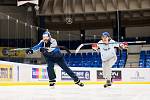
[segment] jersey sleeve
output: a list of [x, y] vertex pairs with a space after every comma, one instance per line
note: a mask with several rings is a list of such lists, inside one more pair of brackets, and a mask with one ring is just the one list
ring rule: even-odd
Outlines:
[[50, 48], [58, 47], [57, 46], [57, 42], [54, 38], [53, 40], [52, 38]]
[[101, 43], [103, 43], [101, 39], [97, 44], [98, 47], [100, 48]]
[[41, 40], [38, 44], [31, 48], [34, 52], [38, 51], [42, 46], [43, 48], [43, 41]]
[[111, 40], [111, 44], [112, 42], [114, 47], [119, 47], [120, 46], [119, 42], [117, 42], [113, 40]]

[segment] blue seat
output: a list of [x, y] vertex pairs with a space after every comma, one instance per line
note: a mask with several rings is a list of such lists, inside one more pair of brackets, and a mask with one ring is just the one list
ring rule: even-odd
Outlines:
[[[93, 52], [95, 53], [88, 52], [90, 53], [82, 53], [74, 54], [76, 53], [68, 54], [64, 54], [64, 57], [67, 63], [72, 67], [99, 67], [97, 68], [102, 67], [101, 53]], [[111, 67], [116, 68], [120, 68], [124, 66], [127, 58], [126, 51], [121, 51], [123, 52], [119, 52], [117, 53], [121, 55], [117, 55], [117, 59], [116, 63]], [[143, 59], [144, 59], [144, 56], [140, 57]], [[143, 66], [142, 63], [141, 65]]]
[[93, 56], [92, 53], [87, 53], [87, 57], [92, 57]]
[[111, 67], [114, 68], [118, 68], [118, 64], [115, 64]]
[[150, 54], [150, 50], [149, 50], [145, 53]]
[[149, 68], [150, 64], [150, 50], [146, 51], [142, 51], [140, 52], [139, 65], [140, 68]]
[[95, 52], [93, 53], [93, 57], [99, 57], [100, 56], [99, 53]]

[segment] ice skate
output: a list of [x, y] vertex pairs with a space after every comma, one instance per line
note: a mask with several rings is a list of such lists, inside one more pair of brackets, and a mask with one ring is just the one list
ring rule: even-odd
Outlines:
[[78, 85], [81, 87], [85, 86], [84, 85], [82, 82], [81, 83], [79, 79], [77, 82], [74, 83]]
[[51, 89], [54, 89], [55, 87], [55, 82], [50, 82], [49, 86], [50, 86]]
[[50, 80], [49, 83], [50, 88], [53, 89], [55, 88], [56, 80]]
[[104, 83], [104, 88], [111, 86], [111, 82], [112, 81], [108, 80], [107, 80], [105, 85]]

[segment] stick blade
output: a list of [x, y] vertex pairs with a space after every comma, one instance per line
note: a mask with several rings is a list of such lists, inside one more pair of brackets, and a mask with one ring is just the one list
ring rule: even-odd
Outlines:
[[9, 51], [20, 51], [30, 49], [28, 48], [18, 48], [14, 49], [10, 49]]
[[85, 45], [81, 44], [77, 47], [77, 48], [75, 52], [76, 53], [78, 53], [80, 49]]

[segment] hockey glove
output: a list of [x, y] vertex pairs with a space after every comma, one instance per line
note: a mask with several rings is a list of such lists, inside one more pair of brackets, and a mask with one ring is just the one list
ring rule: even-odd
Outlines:
[[92, 45], [92, 49], [95, 51], [99, 50], [98, 49], [97, 43], [93, 43]]
[[33, 50], [31, 49], [27, 49], [26, 52], [26, 54], [33, 54]]
[[122, 42], [121, 44], [120, 42], [120, 47], [123, 49], [127, 49], [128, 47], [128, 43], [126, 42]]
[[47, 50], [49, 49], [44, 48], [40, 48], [40, 52], [43, 53], [49, 52]]

